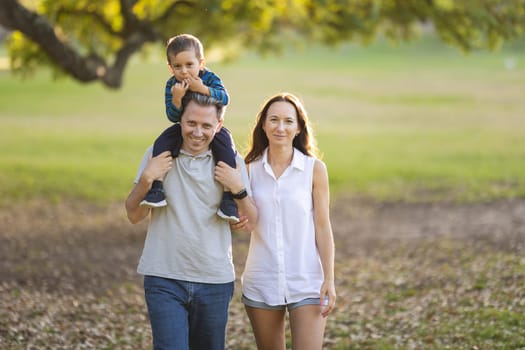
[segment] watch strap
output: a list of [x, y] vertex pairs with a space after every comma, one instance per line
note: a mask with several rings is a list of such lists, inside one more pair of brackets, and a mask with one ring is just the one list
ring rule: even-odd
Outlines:
[[234, 199], [238, 199], [239, 200], [245, 198], [248, 194], [246, 189], [245, 188], [240, 191], [240, 192], [233, 194], [232, 195]]

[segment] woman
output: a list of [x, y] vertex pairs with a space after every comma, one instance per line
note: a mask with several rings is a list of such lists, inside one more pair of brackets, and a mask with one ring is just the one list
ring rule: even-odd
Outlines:
[[332, 310], [335, 304], [336, 296], [334, 281], [334, 245], [329, 213], [329, 190], [327, 169], [324, 163], [316, 157], [316, 147], [305, 109], [297, 97], [288, 93], [280, 93], [267, 100], [257, 117], [257, 122], [253, 130], [250, 148], [245, 160], [248, 167], [253, 195], [260, 216], [251, 237], [249, 251], [243, 278], [243, 301], [255, 335], [258, 349], [285, 349], [285, 313], [288, 308], [293, 349], [322, 349], [326, 317]]

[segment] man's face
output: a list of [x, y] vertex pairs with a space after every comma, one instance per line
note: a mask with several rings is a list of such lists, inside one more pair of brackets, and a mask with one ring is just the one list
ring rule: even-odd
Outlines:
[[185, 108], [181, 118], [181, 129], [183, 141], [181, 148], [193, 155], [198, 155], [208, 150], [210, 144], [214, 137], [216, 132], [222, 127], [223, 121], [219, 121], [217, 117], [217, 110], [216, 106], [201, 106], [191, 100]]

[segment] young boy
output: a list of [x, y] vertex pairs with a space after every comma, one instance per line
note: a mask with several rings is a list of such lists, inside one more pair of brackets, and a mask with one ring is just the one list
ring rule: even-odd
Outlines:
[[[175, 123], [161, 134], [154, 143], [153, 152], [153, 157], [167, 150], [171, 151], [173, 157], [177, 157], [182, 143], [181, 130], [179, 122], [183, 111], [181, 107], [182, 98], [188, 90], [211, 96], [222, 102], [223, 106], [229, 103], [229, 96], [219, 77], [205, 68], [205, 62], [202, 45], [199, 39], [189, 34], [182, 34], [169, 39], [167, 46], [167, 57], [168, 67], [173, 76], [166, 82], [165, 95], [166, 113], [169, 120]], [[229, 131], [223, 127], [215, 136], [211, 144], [211, 150], [216, 162], [223, 161], [232, 167], [236, 167], [235, 160], [236, 153], [232, 137]], [[225, 189], [220, 206], [217, 213], [221, 218], [235, 222], [239, 221], [238, 211], [231, 192]], [[140, 205], [154, 207], [161, 207], [167, 205], [165, 198], [162, 181], [156, 180]]]

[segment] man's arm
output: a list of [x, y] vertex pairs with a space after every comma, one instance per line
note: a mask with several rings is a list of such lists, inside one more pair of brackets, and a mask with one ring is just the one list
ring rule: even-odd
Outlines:
[[237, 168], [233, 168], [220, 160], [215, 168], [215, 179], [221, 183], [225, 187], [229, 188], [233, 194], [237, 194], [243, 190], [247, 191], [248, 195], [241, 199], [234, 199], [237, 205], [240, 214], [242, 214], [241, 223], [234, 225], [235, 230], [243, 231], [249, 233], [254, 229], [258, 219], [258, 212], [252, 197], [247, 171], [242, 158], [236, 157]]
[[247, 233], [251, 233], [254, 229], [258, 219], [258, 213], [253, 199], [251, 196], [247, 196], [240, 200], [234, 199], [237, 205], [240, 216], [240, 222], [236, 224], [232, 224], [232, 230]]
[[148, 216], [152, 207], [140, 206], [140, 203], [147, 193], [151, 187], [152, 181], [143, 177], [142, 176], [138, 183], [136, 183], [126, 200], [125, 204], [128, 220], [133, 224], [138, 223]]
[[148, 160], [147, 164], [142, 172], [138, 181], [134, 186], [127, 198], [125, 204], [127, 215], [130, 222], [134, 224], [138, 223], [148, 216], [152, 208], [140, 206], [140, 203], [151, 187], [154, 180], [162, 180], [171, 167], [172, 165], [171, 151], [165, 151], [157, 156]]

